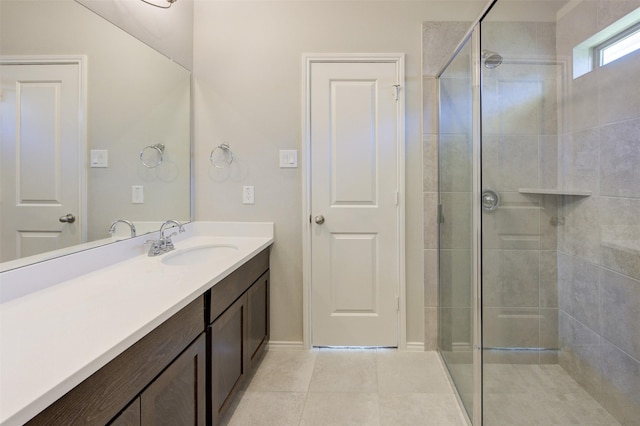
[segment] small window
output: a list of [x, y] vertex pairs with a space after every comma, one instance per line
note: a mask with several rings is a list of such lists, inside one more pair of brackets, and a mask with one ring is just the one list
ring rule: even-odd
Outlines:
[[619, 19], [607, 27], [594, 34], [573, 48], [573, 77], [577, 78], [590, 72], [599, 67], [604, 66], [631, 53], [640, 49], [640, 6], [633, 11]]
[[640, 24], [637, 24], [609, 39], [595, 48], [596, 55], [594, 56], [598, 62], [596, 66], [604, 66], [637, 50], [640, 49]]

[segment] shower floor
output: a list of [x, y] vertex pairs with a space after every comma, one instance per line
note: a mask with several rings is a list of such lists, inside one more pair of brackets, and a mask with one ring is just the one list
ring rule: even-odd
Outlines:
[[573, 425], [608, 426], [620, 424], [559, 365], [485, 364], [484, 369], [484, 425]]
[[[612, 426], [621, 425], [558, 364], [541, 365], [519, 364], [494, 364], [486, 363], [484, 367], [483, 377], [484, 383], [484, 426], [535, 426], [560, 425]], [[448, 352], [449, 367], [457, 380], [461, 398], [470, 404], [472, 397], [472, 370], [470, 353], [454, 353]]]

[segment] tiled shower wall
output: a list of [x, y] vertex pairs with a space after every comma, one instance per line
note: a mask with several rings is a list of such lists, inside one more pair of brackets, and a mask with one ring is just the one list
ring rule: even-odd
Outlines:
[[435, 350], [438, 346], [438, 231], [436, 211], [438, 202], [438, 128], [437, 117], [438, 105], [436, 81], [435, 77], [452, 53], [470, 26], [472, 22], [424, 22], [423, 27], [423, 179], [424, 225], [424, 241], [425, 317], [425, 350]]
[[[569, 74], [570, 86], [569, 101], [566, 108], [569, 118], [567, 130], [562, 136], [559, 157], [560, 182], [566, 187], [593, 191], [591, 197], [565, 197], [559, 212], [563, 223], [558, 232], [559, 317], [560, 365], [612, 414], [623, 424], [639, 424], [640, 402], [640, 52], [636, 52], [573, 80]], [[583, 1], [557, 22], [557, 42], [558, 56], [570, 60], [574, 46], [640, 6], [640, 1]]]
[[562, 75], [565, 68], [555, 61], [555, 22], [503, 22], [494, 20], [481, 24], [481, 47], [497, 53], [505, 60], [497, 69], [482, 68], [482, 189], [490, 188], [500, 193], [501, 201], [497, 211], [482, 213], [482, 286], [484, 363], [557, 363], [558, 331], [557, 278], [557, 196], [522, 193], [524, 189], [555, 189], [557, 185], [557, 139], [562, 115], [558, 107], [558, 94], [563, 91]]

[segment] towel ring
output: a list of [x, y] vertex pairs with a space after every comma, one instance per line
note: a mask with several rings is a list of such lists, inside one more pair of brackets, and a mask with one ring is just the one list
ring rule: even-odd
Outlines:
[[[165, 148], [164, 144], [155, 144], [144, 147], [140, 153], [140, 161], [142, 165], [148, 168], [154, 168], [159, 166], [163, 161], [163, 156]], [[149, 162], [148, 158], [146, 162], [144, 158], [146, 150], [147, 151], [152, 149], [151, 154], [157, 154], [158, 158], [157, 162]]]
[[[226, 168], [230, 166], [234, 159], [233, 153], [230, 149], [228, 144], [221, 144], [212, 150], [210, 154], [210, 162], [217, 168]], [[216, 155], [217, 151], [221, 152]], [[213, 158], [217, 156], [217, 159]]]

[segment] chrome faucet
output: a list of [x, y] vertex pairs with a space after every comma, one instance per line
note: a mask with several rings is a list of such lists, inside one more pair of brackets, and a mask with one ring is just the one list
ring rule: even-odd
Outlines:
[[131, 237], [135, 237], [136, 235], [136, 229], [134, 225], [131, 221], [123, 219], [118, 219], [111, 223], [109, 230], [108, 229], [109, 234], [113, 236], [116, 230], [116, 227], [119, 222], [127, 224], [130, 227], [131, 231]]
[[180, 233], [186, 232], [182, 224], [176, 220], [166, 220], [161, 226], [159, 232], [159, 240], [149, 240], [145, 243], [150, 243], [150, 247], [149, 249], [148, 256], [156, 256], [167, 252], [175, 249], [174, 245], [171, 239], [174, 236], [178, 234], [175, 232], [165, 237], [165, 228], [169, 225], [177, 226]]

